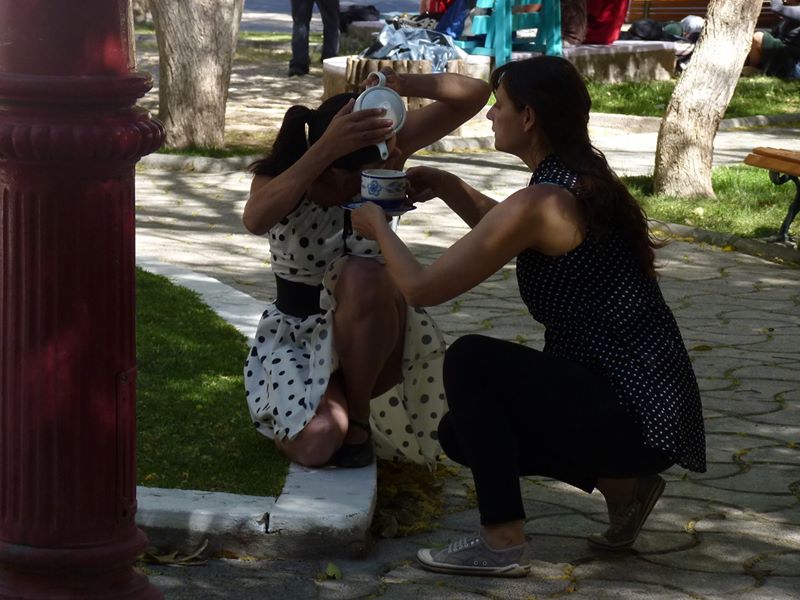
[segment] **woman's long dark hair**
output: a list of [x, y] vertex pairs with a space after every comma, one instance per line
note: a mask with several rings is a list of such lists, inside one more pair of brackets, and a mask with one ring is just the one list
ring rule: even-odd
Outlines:
[[[265, 157], [251, 163], [248, 168], [250, 172], [258, 175], [277, 176], [298, 161], [308, 148], [320, 139], [338, 111], [351, 99], [356, 98], [356, 94], [345, 93], [334, 96], [323, 102], [316, 110], [300, 105], [291, 106], [285, 115], [280, 129], [269, 153]], [[331, 166], [353, 171], [358, 170], [366, 164], [377, 160], [381, 157], [376, 145], [370, 145], [343, 156], [334, 161]]]
[[583, 79], [573, 65], [564, 58], [550, 56], [541, 56], [519, 61], [510, 62], [496, 69], [492, 74], [491, 83], [494, 91], [501, 85], [518, 111], [528, 106], [534, 110], [537, 124], [555, 154], [565, 166], [579, 175], [578, 204], [590, 232], [600, 240], [612, 232], [622, 236], [633, 250], [643, 272], [650, 276], [655, 276], [654, 251], [660, 245], [649, 234], [646, 215], [637, 201], [610, 168], [603, 153], [592, 145], [589, 137], [588, 126], [591, 99]]

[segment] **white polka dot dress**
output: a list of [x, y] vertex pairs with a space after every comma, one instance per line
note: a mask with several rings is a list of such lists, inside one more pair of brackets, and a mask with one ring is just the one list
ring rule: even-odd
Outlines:
[[[517, 278], [521, 296], [534, 318], [545, 326], [545, 352], [579, 363], [603, 373], [608, 377], [622, 405], [638, 424], [647, 445], [665, 452], [683, 467], [696, 471], [705, 471], [705, 439], [700, 396], [694, 373], [676, 322], [661, 293], [657, 281], [642, 273], [632, 253], [618, 235], [613, 234], [600, 241], [589, 232], [582, 244], [566, 254], [552, 257], [528, 249], [517, 257]], [[580, 194], [577, 175], [564, 167], [556, 157], [552, 156], [542, 162], [533, 174], [532, 183], [553, 183]]]
[[[321, 285], [320, 300], [321, 313], [302, 318], [282, 313], [273, 302], [264, 310], [244, 367], [245, 391], [252, 422], [259, 432], [272, 439], [294, 438], [315, 414], [332, 374], [338, 367], [332, 324], [336, 307], [333, 291], [345, 260], [343, 229], [345, 211], [339, 207], [322, 207], [304, 199], [296, 209], [268, 232], [273, 273], [285, 279], [309, 285]], [[408, 308], [403, 363], [404, 381], [371, 402], [371, 421], [377, 454], [380, 458], [426, 463], [433, 463], [441, 453], [437, 435], [438, 422], [446, 406], [442, 381], [443, 339], [435, 323], [423, 309]], [[347, 237], [347, 247], [350, 254], [382, 260], [376, 243], [352, 234]]]

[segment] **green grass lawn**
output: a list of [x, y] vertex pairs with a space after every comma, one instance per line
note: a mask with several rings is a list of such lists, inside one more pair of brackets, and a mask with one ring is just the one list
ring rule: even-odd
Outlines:
[[[220, 318], [192, 292], [172, 284], [165, 278], [137, 269], [137, 353], [138, 483], [146, 486], [226, 492], [275, 497], [281, 493], [289, 462], [277, 453], [272, 442], [255, 432], [248, 416], [243, 387], [242, 365], [247, 350], [245, 338]], [[441, 483], [454, 470], [442, 468], [433, 471], [422, 465], [399, 465], [379, 460], [379, 493], [373, 530], [375, 536], [390, 537], [407, 535], [431, 528], [435, 519], [442, 512]]]
[[[672, 81], [630, 82], [615, 84], [587, 83], [592, 99], [592, 110], [596, 112], [625, 114], [629, 115], [662, 117], [670, 98], [676, 82]], [[800, 80], [786, 81], [769, 77], [754, 77], [750, 78], [740, 78], [724, 118], [800, 113]]]
[[271, 442], [253, 430], [244, 397], [242, 367], [247, 351], [245, 338], [208, 308], [193, 292], [174, 285], [164, 278], [137, 269], [137, 354], [138, 482], [145, 486], [219, 491], [256, 495], [277, 496], [281, 491], [289, 463], [275, 449]]
[[[708, 230], [734, 234], [746, 238], [766, 237], [776, 233], [782, 222], [795, 191], [792, 182], [780, 186], [772, 185], [764, 169], [746, 166], [716, 167], [712, 177], [716, 199], [693, 199], [667, 198], [653, 195], [652, 177], [628, 177], [623, 179], [631, 191], [641, 202], [650, 218], [670, 223], [682, 224]], [[800, 234], [800, 224], [796, 220], [790, 232], [796, 235]]]

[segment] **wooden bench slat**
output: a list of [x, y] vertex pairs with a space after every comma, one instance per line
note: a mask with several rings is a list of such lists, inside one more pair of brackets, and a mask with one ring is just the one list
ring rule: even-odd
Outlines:
[[[705, 18], [709, 0], [630, 0], [626, 21], [628, 23], [645, 18], [649, 18], [659, 21], [679, 21], [687, 15], [697, 15]], [[758, 28], [768, 28], [778, 21], [777, 14], [771, 10], [769, 0], [762, 0], [762, 6], [757, 24]]]
[[767, 169], [778, 172], [796, 176], [800, 176], [800, 162], [796, 162], [754, 154], [750, 154], [745, 157], [744, 163], [748, 165]]
[[795, 182], [795, 196], [790, 205], [777, 235], [771, 237], [769, 241], [777, 241], [783, 243], [794, 242], [794, 238], [788, 233], [793, 221], [800, 210], [800, 152], [776, 148], [762, 147], [756, 147], [744, 159], [745, 164], [770, 170], [769, 177], [773, 184], [782, 185], [788, 181]]
[[751, 150], [752, 154], [784, 160], [800, 163], [800, 152], [798, 152], [782, 149], [767, 147], [758, 147]]

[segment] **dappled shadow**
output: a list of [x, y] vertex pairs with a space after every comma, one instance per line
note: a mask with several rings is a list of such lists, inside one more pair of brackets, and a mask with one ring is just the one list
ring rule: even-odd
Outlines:
[[[800, 590], [800, 447], [800, 377], [797, 335], [800, 330], [800, 271], [718, 248], [674, 242], [658, 252], [662, 288], [680, 326], [699, 380], [708, 434], [709, 472], [695, 475], [676, 468], [667, 472], [668, 486], [632, 553], [609, 556], [588, 549], [585, 535], [603, 529], [606, 519], [603, 499], [542, 478], [528, 478], [523, 485], [536, 576], [517, 582], [437, 576], [409, 564], [418, 545], [440, 544], [475, 529], [478, 517], [464, 497], [446, 496], [447, 511], [438, 530], [403, 540], [380, 540], [367, 567], [344, 569], [344, 580], [328, 585], [365, 585], [365, 594], [455, 598], [471, 593], [507, 597], [550, 597], [573, 592], [588, 597], [791, 598]], [[147, 171], [137, 177], [137, 249], [208, 275], [266, 302], [274, 295], [267, 240], [246, 233], [240, 221], [250, 179], [242, 173], [203, 174]], [[510, 265], [465, 295], [430, 310], [449, 342], [466, 333], [481, 333], [542, 348], [544, 330], [530, 318], [518, 297], [513, 269]], [[322, 92], [319, 75], [287, 81], [280, 65], [267, 68], [252, 63], [235, 67], [230, 127], [274, 127], [290, 104], [299, 99], [312, 105]], [[245, 581], [259, 598], [270, 588], [281, 594], [288, 585], [311, 598], [322, 586], [312, 579], [323, 563], [279, 561], [240, 566], [221, 576], [212, 568], [196, 576], [195, 584], [205, 597], [225, 597], [229, 587]], [[508, 156], [488, 153], [471, 155], [424, 155], [408, 161], [453, 170], [478, 189], [501, 196], [528, 183], [528, 169]], [[436, 200], [403, 217], [399, 233], [422, 262], [431, 262], [468, 229]], [[621, 173], [651, 171], [655, 137], [635, 134], [603, 139]], [[787, 131], [766, 129], [718, 138], [715, 161], [737, 162], [755, 145], [776, 145]], [[171, 589], [169, 570], [156, 568], [153, 580], [164, 589]], [[256, 86], [238, 86], [248, 80]]]
[[[233, 64], [226, 108], [226, 138], [239, 143], [245, 140], [251, 145], [262, 145], [274, 136], [287, 109], [294, 104], [316, 106], [321, 102], [323, 89], [321, 64], [313, 63], [308, 76], [288, 78], [289, 43], [285, 41], [273, 44], [241, 45]], [[149, 72], [153, 77], [154, 87], [138, 104], [154, 113], [158, 112], [158, 92], [159, 80], [157, 47], [153, 35], [139, 35], [137, 39], [136, 53], [138, 70]]]

